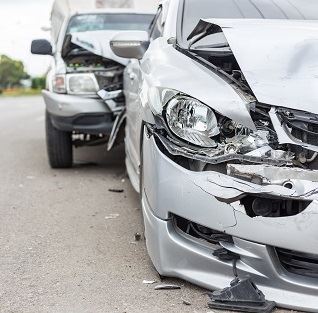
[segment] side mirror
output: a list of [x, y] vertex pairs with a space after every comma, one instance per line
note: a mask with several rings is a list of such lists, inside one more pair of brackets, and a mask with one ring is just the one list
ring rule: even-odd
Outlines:
[[117, 34], [110, 42], [110, 46], [114, 54], [120, 57], [130, 59], [138, 59], [138, 60], [142, 59], [150, 44], [148, 32], [144, 31], [125, 31]]
[[33, 40], [31, 46], [31, 52], [32, 54], [43, 55], [52, 55], [53, 53], [52, 45], [51, 44], [48, 40], [44, 39], [41, 39], [37, 40]]

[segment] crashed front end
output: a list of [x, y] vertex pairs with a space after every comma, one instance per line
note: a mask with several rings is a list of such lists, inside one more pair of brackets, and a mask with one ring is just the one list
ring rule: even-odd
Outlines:
[[[226, 30], [231, 28], [244, 33], [248, 29], [246, 25], [227, 25], [222, 28], [222, 21], [205, 21], [198, 27], [213, 26], [210, 34], [224, 32], [231, 48], [227, 53], [216, 51], [186, 53], [188, 57], [207, 67], [235, 89], [245, 101], [249, 117], [244, 116], [244, 110], [235, 112], [229, 106], [222, 109], [209, 106], [188, 93], [164, 88], [160, 88], [160, 101], [163, 105], [162, 111], [155, 115], [155, 123], [146, 125], [143, 141], [143, 204], [148, 251], [160, 275], [177, 276], [210, 289], [221, 289], [228, 286], [233, 277], [233, 261], [240, 278], [251, 278], [268, 298], [283, 307], [318, 312], [318, 156], [318, 112], [314, 106], [310, 112], [305, 105], [299, 106], [291, 101], [289, 106], [271, 102], [258, 92], [262, 82], [246, 78], [253, 72], [239, 54], [235, 54], [236, 44]], [[291, 84], [281, 81], [281, 88], [287, 90], [293, 86], [293, 74], [289, 77]], [[272, 25], [261, 22], [259, 29], [270, 33]], [[281, 98], [286, 93], [282, 89]], [[153, 105], [152, 112], [158, 109]], [[278, 82], [272, 78], [273, 85]], [[302, 79], [297, 75], [298, 83]]]
[[[49, 89], [42, 92], [46, 103], [46, 108], [50, 115], [54, 127], [60, 130], [73, 133], [74, 146], [97, 145], [104, 144], [108, 141], [115, 123], [118, 117], [124, 109], [125, 101], [123, 93], [123, 74], [127, 61], [114, 55], [108, 47], [104, 43], [114, 35], [115, 31], [90, 31], [86, 32], [74, 33], [66, 35], [61, 51], [57, 56], [55, 70], [49, 78]], [[109, 94], [108, 99], [101, 100], [97, 93], [101, 90]]]

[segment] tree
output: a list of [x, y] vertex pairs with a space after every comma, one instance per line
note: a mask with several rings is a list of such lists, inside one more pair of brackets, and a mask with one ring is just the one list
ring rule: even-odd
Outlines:
[[45, 89], [46, 85], [46, 78], [44, 77], [35, 77], [33, 78], [32, 79], [32, 83], [31, 88], [34, 89]]
[[17, 60], [14, 60], [5, 55], [0, 55], [0, 89], [3, 88], [3, 89], [10, 88], [16, 86], [20, 86], [20, 82], [22, 79], [26, 79], [30, 77], [29, 76], [25, 71], [24, 66], [22, 62]]

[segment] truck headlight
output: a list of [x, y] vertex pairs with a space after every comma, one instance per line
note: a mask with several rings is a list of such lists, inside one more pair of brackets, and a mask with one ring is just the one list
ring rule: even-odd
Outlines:
[[65, 75], [61, 74], [62, 75], [55, 75], [53, 78], [53, 91], [57, 93], [66, 93], [66, 82]]
[[90, 73], [84, 73], [82, 74], [69, 74], [66, 76], [67, 80], [67, 91], [69, 94], [88, 95], [95, 95], [99, 89], [99, 87], [98, 83], [94, 74]]
[[167, 123], [170, 129], [175, 135], [184, 140], [195, 145], [203, 147], [215, 147], [215, 142], [212, 138], [220, 133], [216, 116], [211, 108], [199, 101], [188, 96], [182, 96], [178, 95], [169, 101], [166, 107], [166, 117]]

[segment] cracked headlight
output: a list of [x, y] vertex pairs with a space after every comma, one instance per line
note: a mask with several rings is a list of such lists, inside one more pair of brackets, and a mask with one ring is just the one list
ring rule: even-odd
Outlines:
[[69, 94], [76, 94], [91, 95], [96, 94], [99, 89], [99, 87], [96, 79], [94, 74], [90, 73], [85, 73], [87, 74], [69, 74], [65, 77], [67, 77], [67, 90]]
[[175, 135], [184, 140], [195, 145], [203, 147], [215, 147], [215, 141], [210, 138], [219, 134], [217, 119], [212, 109], [195, 99], [187, 96], [177, 96], [169, 101], [166, 107], [166, 118], [169, 128]]

